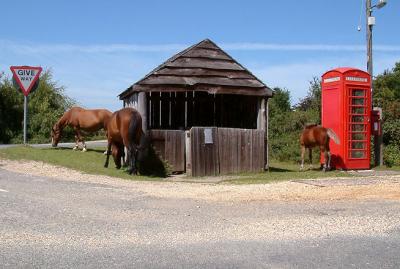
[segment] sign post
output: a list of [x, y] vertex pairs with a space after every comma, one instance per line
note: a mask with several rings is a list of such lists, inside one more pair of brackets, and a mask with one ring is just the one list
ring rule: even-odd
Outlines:
[[21, 66], [11, 66], [10, 69], [13, 73], [13, 77], [19, 86], [21, 91], [24, 95], [24, 109], [23, 132], [23, 138], [24, 144], [27, 144], [27, 120], [28, 100], [28, 96], [30, 92], [33, 88], [35, 84], [38, 80], [42, 69], [41, 67]]

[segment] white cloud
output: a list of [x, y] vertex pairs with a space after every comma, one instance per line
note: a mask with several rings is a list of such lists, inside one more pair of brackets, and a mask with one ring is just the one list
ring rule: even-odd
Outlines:
[[[150, 44], [146, 45], [134, 44], [107, 44], [103, 45], [99, 44], [86, 45], [66, 44], [47, 44], [25, 43], [17, 43], [5, 40], [0, 40], [0, 49], [6, 49], [14, 52], [23, 54], [36, 53], [58, 53], [67, 52], [90, 53], [101, 53], [146, 52], [169, 52], [182, 50], [190, 45], [185, 44]], [[265, 43], [241, 42], [239, 43], [223, 43], [219, 44], [223, 49], [230, 50], [249, 50], [272, 51], [353, 51], [357, 52], [367, 50], [365, 45], [352, 44], [348, 45], [344, 44], [287, 44]], [[377, 44], [373, 46], [375, 51], [390, 52], [400, 52], [400, 45], [383, 45]]]

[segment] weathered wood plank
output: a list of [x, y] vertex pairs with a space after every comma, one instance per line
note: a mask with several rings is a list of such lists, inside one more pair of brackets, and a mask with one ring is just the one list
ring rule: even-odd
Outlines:
[[207, 92], [211, 94], [233, 94], [249, 96], [271, 96], [272, 92], [265, 88], [234, 87], [228, 86], [222, 86], [206, 85], [198, 84], [200, 85], [195, 85], [188, 87], [184, 85], [136, 85], [133, 87], [133, 91], [142, 91], [155, 93], [160, 92], [191, 92], [202, 91]]
[[167, 75], [169, 76], [151, 76], [147, 78], [140, 83], [142, 85], [161, 85], [159, 84], [168, 85], [186, 85], [190, 86], [198, 84], [205, 84], [226, 86], [241, 87], [261, 88], [265, 86], [257, 80], [253, 79], [235, 79], [219, 77], [181, 77], [173, 76]]
[[185, 132], [177, 130], [150, 130], [150, 136], [153, 147], [158, 155], [165, 161], [170, 165], [173, 172], [185, 172]]
[[187, 52], [182, 55], [184, 57], [196, 57], [194, 58], [200, 57], [213, 59], [226, 60], [233, 60], [220, 50], [211, 49], [203, 48], [194, 48], [194, 49]]
[[212, 59], [188, 58], [178, 58], [172, 62], [168, 62], [164, 65], [170, 67], [192, 68], [200, 68], [215, 69], [236, 70], [245, 70], [245, 69], [236, 63], [232, 61], [216, 61]]
[[193, 127], [190, 131], [191, 143], [192, 153], [191, 151], [192, 169], [192, 176], [214, 176], [219, 174], [218, 144], [217, 133], [217, 128], [211, 128], [211, 135], [213, 140], [213, 144], [206, 144], [205, 141], [204, 130], [208, 128], [198, 127]]
[[201, 76], [210, 77], [222, 77], [234, 79], [256, 79], [252, 75], [245, 71], [241, 70], [215, 70], [196, 68], [168, 68], [166, 67], [154, 72], [154, 75], [161, 76], [161, 75], [184, 76], [188, 76], [203, 77]]

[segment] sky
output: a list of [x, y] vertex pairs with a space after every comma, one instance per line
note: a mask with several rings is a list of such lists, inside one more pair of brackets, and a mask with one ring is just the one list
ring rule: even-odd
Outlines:
[[[0, 70], [11, 78], [10, 66], [19, 65], [42, 66], [46, 71], [50, 69], [57, 84], [65, 87], [65, 93], [85, 108], [106, 108], [114, 111], [122, 108], [122, 102], [116, 96], [174, 54], [206, 38], [213, 41], [270, 87], [281, 87], [290, 91], [292, 105], [307, 95], [310, 80], [331, 69], [345, 66], [366, 69], [365, 0], [308, 0], [300, 1], [242, 0], [204, 0], [200, 1], [180, 0], [163, 0], [133, 1], [124, 0], [102, 1], [53, 0], [31, 1], [0, 1]], [[388, 4], [381, 9], [372, 10], [377, 22], [373, 30], [373, 59], [375, 75], [394, 67], [395, 63], [400, 61], [400, 0], [388, 0]], [[356, 31], [359, 24], [362, 31]], [[371, 0], [374, 4], [379, 0]]]

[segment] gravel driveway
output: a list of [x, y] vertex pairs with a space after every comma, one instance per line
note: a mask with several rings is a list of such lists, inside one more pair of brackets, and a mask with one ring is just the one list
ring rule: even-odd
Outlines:
[[277, 183], [258, 185], [198, 184], [169, 182], [139, 182], [83, 174], [70, 170], [41, 163], [0, 160], [0, 204], [2, 211], [0, 215], [0, 263], [2, 268], [128, 268], [400, 268], [400, 236], [400, 176], [368, 177], [368, 184], [360, 184], [360, 178], [349, 182], [344, 179], [326, 179], [317, 182], [335, 182], [321, 186], [316, 185], [314, 181]]

